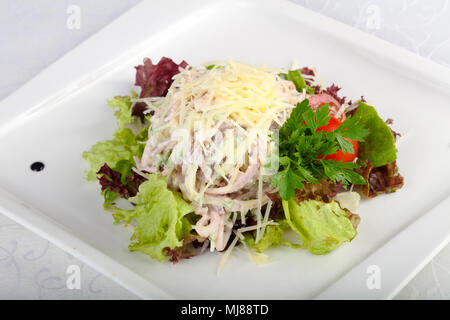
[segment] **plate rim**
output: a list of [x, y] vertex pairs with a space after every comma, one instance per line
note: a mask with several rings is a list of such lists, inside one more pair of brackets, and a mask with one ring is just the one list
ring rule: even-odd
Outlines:
[[[168, 0], [154, 0], [139, 3], [70, 51], [0, 102], [0, 138], [42, 109], [56, 107], [60, 102], [102, 78], [102, 73], [116, 62], [132, 57], [152, 39], [166, 33], [168, 29], [174, 30], [181, 25], [168, 18], [163, 25], [160, 21], [146, 23], [158, 23], [155, 34], [142, 41], [133, 38], [129, 41], [137, 41], [133, 49], [121, 51], [114, 56], [109, 55], [107, 60], [97, 64], [103, 57], [96, 57], [87, 65], [90, 70], [87, 74], [82, 70], [70, 81], [54, 81], [58, 84], [43, 89], [38, 86], [46, 79], [50, 79], [63, 71], [65, 65], [72, 62], [78, 54], [86, 54], [88, 48], [98, 42], [112, 42], [118, 39], [108, 40], [118, 27], [125, 25], [127, 20], [149, 10], [160, 11], [167, 9]], [[433, 61], [420, 56], [400, 47], [331, 18], [327, 17], [287, 0], [192, 0], [188, 2], [181, 0], [171, 0], [170, 8], [175, 7], [185, 12], [186, 22], [195, 14], [203, 15], [220, 6], [229, 6], [262, 8], [298, 19], [299, 14], [309, 24], [313, 24], [318, 30], [355, 46], [355, 50], [363, 50], [382, 57], [403, 68], [413, 71], [422, 76], [416, 81], [432, 81], [435, 87], [449, 93], [450, 85], [450, 69]], [[141, 298], [148, 299], [173, 299], [174, 297], [114, 259], [109, 257], [98, 249], [72, 234], [70, 230], [54, 221], [43, 213], [31, 207], [5, 189], [0, 188], [0, 212], [76, 257]], [[16, 107], [20, 98], [21, 108]], [[408, 225], [401, 230], [407, 229]]]

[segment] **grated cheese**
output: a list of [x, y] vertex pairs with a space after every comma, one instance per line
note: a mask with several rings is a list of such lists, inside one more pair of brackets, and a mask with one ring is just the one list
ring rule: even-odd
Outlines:
[[[299, 94], [291, 82], [282, 79], [278, 76], [283, 70], [256, 66], [231, 60], [213, 62], [217, 66], [209, 70], [204, 66], [184, 68], [173, 78], [173, 82], [165, 98], [147, 98], [143, 99], [150, 107], [154, 113], [150, 120], [149, 136], [144, 153], [137, 166], [142, 171], [163, 174], [167, 179], [169, 185], [182, 193], [183, 198], [195, 204], [196, 213], [205, 217], [197, 228], [209, 236], [212, 250], [222, 251], [229, 236], [224, 240], [223, 228], [212, 224], [210, 217], [220, 214], [227, 214], [227, 219], [231, 220], [230, 213], [239, 212], [241, 216], [241, 222], [245, 224], [245, 214], [250, 210], [256, 218], [256, 241], [260, 240], [265, 230], [271, 202], [263, 218], [262, 208], [269, 200], [264, 191], [268, 187], [264, 180], [264, 167], [266, 156], [272, 152], [273, 148], [270, 137], [286, 120], [297, 103], [305, 97]], [[230, 193], [244, 188], [256, 191], [247, 199], [237, 199], [230, 197]]]
[[260, 236], [259, 238], [257, 237], [255, 241], [255, 243], [258, 243], [259, 241], [264, 235], [265, 230], [267, 225], [270, 212], [272, 204], [272, 200], [271, 202], [270, 198], [267, 204], [265, 213], [264, 218], [263, 225], [261, 228]]
[[257, 253], [249, 252], [248, 254], [251, 261], [257, 264], [261, 265], [270, 263], [269, 257], [265, 254], [261, 253]]
[[[235, 232], [235, 237], [231, 243], [229, 247], [224, 253], [222, 256], [217, 268], [217, 274], [219, 274], [223, 268], [230, 256], [231, 252], [237, 243], [238, 239], [244, 239], [242, 233], [258, 229], [257, 228], [256, 224], [255, 226], [244, 227], [239, 229]], [[276, 223], [272, 221], [268, 221], [268, 222], [263, 224], [263, 226], [272, 225], [276, 225]]]

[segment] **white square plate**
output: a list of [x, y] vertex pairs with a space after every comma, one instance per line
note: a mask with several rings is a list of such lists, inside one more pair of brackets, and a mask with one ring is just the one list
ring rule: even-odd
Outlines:
[[[241, 1], [173, 0], [169, 1], [144, 1], [62, 58], [5, 100], [0, 105], [0, 208], [2, 212], [90, 264], [140, 296], [146, 298], [313, 298], [436, 204], [450, 193], [450, 107], [450, 73], [448, 69], [342, 24], [285, 1]], [[250, 63], [286, 67], [295, 59], [303, 66], [315, 65], [323, 81], [328, 84], [334, 82], [343, 87], [344, 95], [356, 99], [363, 95], [376, 106], [382, 116], [395, 119], [394, 128], [406, 136], [399, 147], [398, 164], [407, 184], [399, 192], [362, 202], [359, 210], [362, 220], [355, 239], [326, 256], [316, 256], [304, 251], [281, 247], [268, 250], [271, 263], [259, 267], [242, 256], [230, 260], [220, 275], [215, 275], [220, 254], [207, 254], [176, 264], [156, 262], [143, 255], [127, 251], [130, 233], [125, 227], [113, 225], [111, 215], [103, 211], [98, 185], [84, 181], [81, 154], [97, 141], [109, 138], [115, 130], [113, 115], [105, 100], [119, 94], [128, 94], [134, 83], [134, 68], [146, 55], [156, 61], [162, 56], [168, 56], [178, 62], [185, 59], [190, 65], [229, 57]], [[33, 161], [44, 161], [46, 170], [36, 173], [28, 169]], [[398, 255], [415, 249], [406, 245]], [[385, 298], [393, 292], [384, 292]]]

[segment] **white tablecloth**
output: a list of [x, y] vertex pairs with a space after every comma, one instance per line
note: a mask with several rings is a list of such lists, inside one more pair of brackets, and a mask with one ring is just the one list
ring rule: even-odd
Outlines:
[[[33, 0], [5, 0], [0, 2], [0, 37], [1, 41], [0, 60], [0, 100], [6, 96], [82, 41], [140, 1], [138, 0], [79, 0], [75, 1]], [[133, 299], [137, 297], [67, 253], [9, 219], [0, 214], [0, 299]], [[292, 0], [292, 1], [396, 44], [445, 65], [450, 66], [450, 0], [399, 0], [395, 1], [381, 0]], [[450, 299], [450, 246], [446, 246], [400, 293], [396, 298], [443, 299]], [[66, 284], [67, 277], [66, 270], [69, 265], [79, 265], [81, 269], [81, 288], [77, 290], [68, 290]], [[80, 29], [67, 27], [67, 20], [72, 12], [72, 4], [80, 8], [81, 20]]]

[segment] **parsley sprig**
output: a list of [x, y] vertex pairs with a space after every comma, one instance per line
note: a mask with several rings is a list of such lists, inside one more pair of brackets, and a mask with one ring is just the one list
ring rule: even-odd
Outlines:
[[345, 152], [354, 153], [353, 145], [345, 138], [356, 141], [362, 141], [370, 132], [362, 126], [358, 117], [347, 117], [343, 123], [333, 132], [315, 131], [320, 127], [327, 125], [330, 120], [328, 103], [314, 110], [310, 106], [307, 99], [297, 104], [288, 119], [280, 129], [279, 136], [279, 171], [272, 177], [272, 186], [278, 186], [281, 199], [290, 200], [295, 195], [295, 189], [303, 189], [306, 183], [319, 183], [318, 179], [325, 179], [337, 183], [341, 182], [345, 187], [349, 184], [365, 184], [365, 179], [353, 170], [360, 165], [350, 162], [342, 162], [324, 158], [328, 155], [333, 154], [341, 149]]

